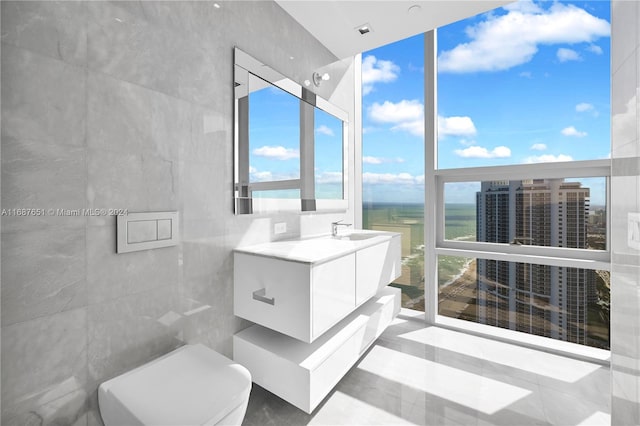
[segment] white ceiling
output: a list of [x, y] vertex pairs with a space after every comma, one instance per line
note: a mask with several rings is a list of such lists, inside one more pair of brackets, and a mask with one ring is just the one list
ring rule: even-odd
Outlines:
[[[340, 59], [424, 32], [501, 6], [513, 2], [509, 0], [417, 0], [411, 1], [397, 0], [275, 0], [278, 4], [334, 54]], [[369, 24], [373, 30], [363, 36], [356, 29], [364, 24]], [[420, 6], [409, 12], [409, 8], [415, 5]]]

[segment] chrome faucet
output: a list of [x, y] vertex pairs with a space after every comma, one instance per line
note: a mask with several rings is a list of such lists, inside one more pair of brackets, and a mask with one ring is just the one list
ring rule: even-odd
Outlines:
[[336, 237], [337, 236], [338, 226], [350, 226], [353, 224], [346, 223], [342, 223], [341, 224], [342, 220], [334, 222], [331, 223], [331, 233], [332, 237]]

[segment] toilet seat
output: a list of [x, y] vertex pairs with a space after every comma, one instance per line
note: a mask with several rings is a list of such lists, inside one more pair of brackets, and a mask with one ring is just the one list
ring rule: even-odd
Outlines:
[[101, 384], [98, 393], [100, 412], [106, 425], [134, 425], [157, 426], [164, 425], [189, 426], [214, 425], [239, 406], [247, 403], [251, 387], [251, 377], [247, 369], [218, 353], [200, 344], [183, 346], [168, 354]]

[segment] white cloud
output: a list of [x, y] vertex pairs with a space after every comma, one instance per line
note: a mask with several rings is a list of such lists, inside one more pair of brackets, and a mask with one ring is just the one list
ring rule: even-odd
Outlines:
[[362, 158], [362, 162], [365, 164], [371, 164], [375, 165], [382, 164], [384, 159], [375, 157], [369, 156], [365, 156]]
[[415, 185], [424, 185], [424, 175], [414, 176], [408, 173], [400, 173], [396, 174], [392, 173], [373, 173], [367, 172], [362, 174], [363, 184], [392, 184]]
[[417, 136], [424, 136], [424, 108], [422, 103], [417, 100], [403, 100], [397, 103], [386, 101], [381, 104], [375, 102], [370, 106], [368, 111], [370, 118], [374, 121], [381, 123], [386, 123], [395, 124], [391, 130], [399, 130], [406, 131]]
[[392, 130], [397, 130], [406, 131], [416, 136], [424, 136], [424, 119], [419, 119], [421, 120], [416, 120], [408, 122], [400, 123], [392, 128]]
[[511, 151], [508, 147], [504, 146], [499, 146], [490, 151], [487, 148], [479, 146], [471, 146], [464, 149], [458, 149], [454, 151], [456, 155], [465, 158], [507, 158], [511, 156]]
[[502, 15], [488, 14], [486, 20], [468, 28], [466, 32], [471, 41], [457, 45], [451, 50], [443, 52], [438, 56], [438, 68], [440, 72], [464, 73], [468, 72], [505, 70], [529, 62], [537, 52], [539, 45], [590, 43], [601, 37], [610, 36], [610, 24], [605, 20], [594, 16], [579, 7], [554, 2], [546, 11], [528, 0], [506, 7], [507, 13]]
[[299, 158], [299, 151], [295, 149], [291, 149], [280, 146], [262, 146], [264, 147], [257, 148], [252, 151], [254, 155], [279, 160], [287, 160], [297, 158]]
[[635, 139], [637, 134], [637, 101], [638, 91], [636, 95], [631, 97], [625, 105], [625, 110], [613, 115], [611, 120], [612, 138], [614, 140], [621, 140], [630, 141]]
[[328, 183], [342, 183], [343, 181], [343, 176], [342, 172], [332, 172], [324, 171], [319, 174], [316, 179], [316, 182], [325, 184]]
[[373, 103], [369, 109], [369, 114], [372, 120], [383, 123], [399, 123], [423, 118], [424, 106], [417, 100], [403, 100], [397, 103], [386, 101], [382, 104], [376, 103], [378, 102]]
[[577, 137], [583, 137], [587, 136], [587, 132], [580, 131], [578, 130], [573, 126], [569, 126], [561, 130], [561, 132], [564, 136]]
[[578, 112], [585, 112], [594, 110], [594, 106], [592, 104], [583, 102], [576, 105], [575, 110]]
[[573, 158], [569, 155], [561, 154], [557, 155], [547, 154], [543, 154], [545, 155], [527, 157], [524, 162], [527, 163], [537, 163], [552, 162], [556, 162], [573, 161]]
[[528, 71], [524, 71], [519, 74], [520, 77], [527, 78], [531, 79], [532, 77], [532, 73]]
[[323, 134], [329, 136], [334, 136], [334, 133], [332, 129], [325, 125], [320, 125], [314, 130], [318, 133]]
[[524, 13], [541, 13], [544, 11], [536, 4], [530, 0], [519, 0], [521, 1], [514, 2], [504, 6], [504, 9], [511, 11], [518, 11]]
[[467, 116], [456, 116], [446, 117], [438, 116], [438, 136], [471, 136], [476, 135], [477, 131], [471, 118]]
[[578, 53], [574, 50], [566, 48], [559, 48], [557, 51], [556, 55], [558, 59], [560, 62], [577, 61], [582, 59]]
[[255, 167], [251, 166], [250, 165], [249, 170], [250, 174], [252, 178], [251, 180], [254, 181], [269, 181], [273, 180], [273, 176], [271, 172], [269, 171], [259, 172]]
[[542, 143], [535, 143], [529, 148], [532, 150], [543, 151], [547, 149], [547, 148], [546, 144]]
[[591, 112], [592, 117], [598, 117], [600, 112], [596, 110], [594, 105], [593, 105], [589, 103], [584, 103], [584, 102], [576, 105], [575, 110], [582, 113], [585, 112]]
[[[396, 103], [389, 101], [384, 101], [382, 104], [375, 102], [369, 107], [368, 112], [370, 118], [376, 122], [394, 124], [391, 130], [402, 131], [406, 131], [417, 136], [424, 136], [424, 107], [422, 103], [417, 100], [402, 100]], [[446, 117], [438, 116], [438, 133], [439, 137], [453, 136], [474, 136], [477, 132], [476, 128], [471, 118], [467, 116], [458, 116]]]
[[376, 165], [388, 163], [404, 163], [405, 161], [404, 159], [400, 158], [388, 158], [378, 157], [368, 156], [364, 156], [362, 160], [363, 163], [366, 164]]
[[598, 55], [604, 54], [603, 53], [603, 49], [599, 46], [595, 44], [591, 44], [587, 49], [589, 51]]
[[286, 180], [299, 178], [299, 172], [275, 173], [268, 171], [259, 171], [254, 167], [250, 165], [249, 172], [251, 177], [251, 181], [258, 182], [275, 181], [282, 180]]
[[260, 182], [271, 181], [273, 181], [273, 177], [272, 173], [268, 171], [263, 171], [265, 172], [256, 172], [251, 174], [252, 178], [252, 180]]
[[377, 59], [374, 55], [367, 55], [362, 62], [362, 69], [361, 73], [362, 77], [362, 85], [363, 95], [370, 93], [373, 89], [374, 84], [379, 83], [385, 83], [392, 82], [396, 80], [400, 71], [399, 67], [391, 61]]

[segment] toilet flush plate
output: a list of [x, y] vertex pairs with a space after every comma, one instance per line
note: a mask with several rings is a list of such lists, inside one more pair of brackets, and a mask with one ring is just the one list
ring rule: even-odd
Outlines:
[[170, 211], [168, 212], [147, 212], [131, 213], [117, 216], [117, 253], [124, 253], [143, 250], [174, 246], [178, 244], [179, 238], [178, 211]]

